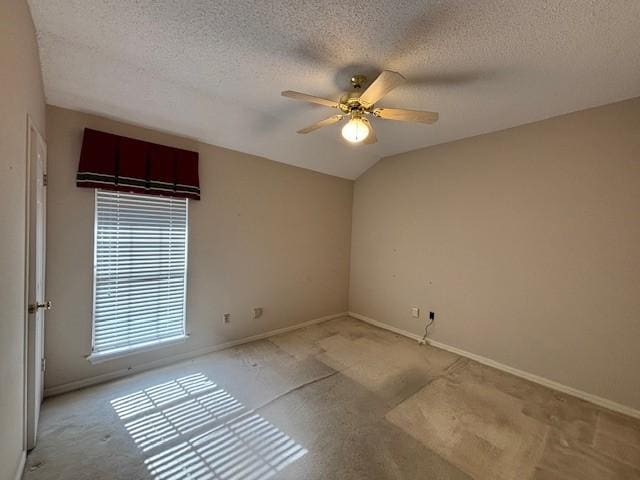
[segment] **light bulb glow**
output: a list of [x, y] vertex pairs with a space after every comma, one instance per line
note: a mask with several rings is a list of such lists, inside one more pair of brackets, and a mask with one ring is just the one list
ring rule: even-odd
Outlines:
[[357, 117], [353, 117], [345, 124], [341, 131], [343, 138], [352, 143], [357, 143], [361, 142], [367, 138], [369, 134], [369, 128], [367, 124], [361, 118]]

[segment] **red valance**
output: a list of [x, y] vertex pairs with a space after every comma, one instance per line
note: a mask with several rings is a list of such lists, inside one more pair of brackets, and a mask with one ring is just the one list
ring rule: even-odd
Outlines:
[[77, 186], [148, 194], [190, 198], [200, 200], [198, 168], [198, 153], [120, 136], [85, 128], [77, 176]]

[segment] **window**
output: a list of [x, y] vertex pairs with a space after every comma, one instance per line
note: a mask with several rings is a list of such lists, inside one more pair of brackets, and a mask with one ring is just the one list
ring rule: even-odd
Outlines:
[[94, 306], [92, 358], [103, 358], [145, 349], [185, 337], [186, 263], [187, 255], [187, 223], [188, 215], [186, 199], [124, 193], [96, 189], [94, 280]]

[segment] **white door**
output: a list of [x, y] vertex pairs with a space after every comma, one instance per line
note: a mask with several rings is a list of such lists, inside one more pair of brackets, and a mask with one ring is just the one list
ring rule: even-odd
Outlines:
[[30, 120], [28, 126], [28, 256], [27, 300], [28, 304], [27, 327], [27, 402], [26, 425], [26, 446], [29, 451], [36, 443], [37, 427], [43, 393], [45, 363], [44, 354], [44, 322], [46, 311], [52, 306], [45, 298], [46, 193], [46, 145], [43, 138]]

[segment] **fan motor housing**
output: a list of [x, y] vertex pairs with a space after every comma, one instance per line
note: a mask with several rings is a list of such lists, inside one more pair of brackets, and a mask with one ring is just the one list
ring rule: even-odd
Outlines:
[[354, 111], [359, 111], [363, 113], [366, 113], [371, 110], [372, 106], [365, 106], [360, 102], [360, 98], [361, 92], [357, 91], [346, 93], [341, 97], [339, 103], [339, 107], [342, 112], [346, 114], [350, 113]]
[[371, 112], [373, 105], [364, 105], [360, 100], [363, 86], [367, 83], [368, 80], [366, 76], [362, 74], [356, 74], [351, 77], [351, 83], [355, 91], [345, 93], [340, 99], [338, 107], [343, 113], [348, 114], [355, 112], [359, 112], [363, 114]]

